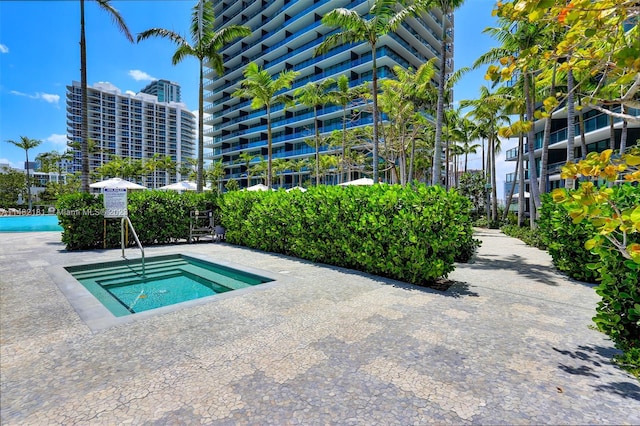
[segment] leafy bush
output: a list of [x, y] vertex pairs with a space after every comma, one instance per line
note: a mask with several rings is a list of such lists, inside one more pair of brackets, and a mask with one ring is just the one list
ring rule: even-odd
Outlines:
[[564, 208], [554, 202], [549, 194], [542, 194], [542, 203], [538, 225], [539, 234], [546, 245], [556, 268], [575, 279], [588, 282], [597, 282], [598, 272], [585, 267], [585, 265], [597, 262], [599, 258], [598, 255], [592, 253], [584, 247], [585, 242], [591, 238], [596, 231], [593, 225], [586, 221], [574, 224]]
[[520, 239], [522, 241], [526, 244], [535, 247], [545, 251], [547, 247], [545, 241], [537, 230], [531, 230], [529, 226], [522, 227], [515, 225], [505, 225], [500, 228], [503, 233], [509, 236]]
[[[220, 220], [217, 208], [217, 193], [213, 191], [199, 194], [190, 192], [181, 194], [171, 191], [143, 191], [128, 193], [128, 207], [129, 217], [140, 240], [143, 245], [164, 244], [187, 239], [189, 235], [190, 219], [190, 210], [213, 210], [216, 223]], [[106, 247], [110, 248], [119, 247], [121, 243], [120, 219], [103, 219], [103, 196], [83, 193], [74, 193], [60, 198], [56, 206], [60, 223], [63, 228], [62, 241], [68, 250], [76, 250]], [[129, 235], [128, 245], [133, 243], [133, 236]]]
[[226, 229], [226, 241], [266, 251], [281, 253], [319, 262], [356, 269], [418, 284], [426, 284], [453, 271], [455, 259], [468, 260], [480, 242], [472, 238], [469, 201], [452, 190], [449, 194], [439, 187], [418, 186], [413, 188], [385, 185], [375, 185], [371, 187], [343, 187], [321, 186], [312, 188], [304, 193], [298, 191], [230, 192], [222, 197], [220, 205], [222, 224]]
[[[598, 272], [600, 284], [595, 291], [602, 297], [596, 309], [596, 315], [593, 319], [599, 329], [609, 335], [619, 348], [625, 351], [635, 348], [640, 348], [640, 264], [624, 258], [620, 251], [609, 245], [602, 244], [593, 248], [593, 252], [599, 256], [599, 261], [587, 266]], [[612, 188], [611, 200], [618, 206], [640, 206], [640, 188], [629, 184], [623, 184]], [[627, 245], [640, 244], [640, 232], [627, 233]]]

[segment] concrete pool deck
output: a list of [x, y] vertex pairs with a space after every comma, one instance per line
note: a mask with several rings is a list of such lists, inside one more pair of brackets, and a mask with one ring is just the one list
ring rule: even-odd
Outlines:
[[[3, 424], [362, 424], [640, 424], [640, 383], [609, 361], [616, 352], [607, 337], [589, 327], [598, 298], [591, 285], [572, 281], [553, 271], [549, 255], [495, 231], [481, 230], [477, 235], [484, 242], [473, 263], [459, 265], [449, 278], [457, 283], [444, 293], [352, 271], [227, 245], [205, 243], [144, 248], [147, 256], [187, 252], [266, 271], [279, 278], [276, 286], [228, 295], [204, 304], [191, 305], [113, 325], [89, 328], [51, 277], [60, 266], [119, 260], [120, 250], [65, 252], [58, 232], [0, 234], [0, 419]], [[128, 257], [140, 256], [135, 249], [126, 249]]]

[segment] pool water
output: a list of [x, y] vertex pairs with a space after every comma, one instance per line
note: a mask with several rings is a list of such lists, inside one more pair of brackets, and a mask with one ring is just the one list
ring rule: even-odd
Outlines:
[[58, 217], [55, 215], [20, 215], [18, 216], [4, 216], [0, 217], [0, 232], [31, 232], [54, 231], [63, 231], [62, 227], [58, 225]]
[[64, 268], [72, 275], [115, 316], [124, 316], [215, 295], [272, 281], [271, 279], [247, 272], [184, 255], [179, 254], [146, 258], [144, 277], [140, 260], [128, 260], [88, 265], [72, 266]]

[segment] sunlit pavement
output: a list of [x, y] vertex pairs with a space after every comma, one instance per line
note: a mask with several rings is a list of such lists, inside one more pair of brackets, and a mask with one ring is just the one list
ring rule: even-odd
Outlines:
[[[224, 296], [204, 304], [176, 307], [159, 315], [133, 316], [119, 325], [87, 325], [59, 287], [61, 266], [120, 259], [121, 250], [65, 252], [58, 233], [0, 234], [1, 395], [0, 410], [2, 424], [365, 424], [624, 424], [640, 424], [640, 383], [609, 362], [615, 351], [607, 337], [591, 328], [597, 297], [591, 285], [569, 280], [553, 270], [548, 254], [494, 231], [480, 230], [477, 235], [484, 242], [473, 263], [459, 265], [448, 278], [456, 282], [445, 292], [421, 288], [369, 275], [217, 243], [186, 244], [145, 248], [146, 255], [187, 252], [261, 269], [279, 278], [275, 285]], [[132, 247], [126, 251], [129, 257], [140, 256]]]

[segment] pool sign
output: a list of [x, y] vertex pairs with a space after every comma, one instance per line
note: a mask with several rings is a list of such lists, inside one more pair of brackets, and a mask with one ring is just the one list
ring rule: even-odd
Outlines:
[[103, 188], [104, 208], [105, 208], [104, 217], [107, 218], [118, 218], [127, 217], [127, 188]]

